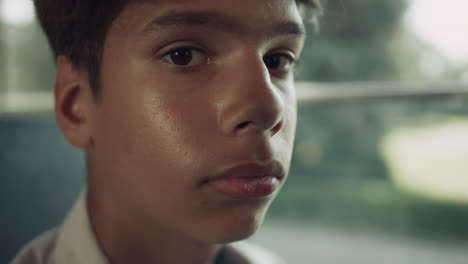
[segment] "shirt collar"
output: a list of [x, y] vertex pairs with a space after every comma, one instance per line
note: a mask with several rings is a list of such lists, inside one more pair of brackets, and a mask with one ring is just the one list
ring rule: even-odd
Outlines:
[[[80, 195], [77, 201], [59, 229], [53, 258], [56, 263], [79, 264], [87, 263], [98, 264], [110, 264], [98, 245], [97, 239], [91, 225], [86, 203], [87, 191], [85, 190]], [[277, 263], [278, 259], [269, 252], [261, 248], [247, 242], [242, 241], [227, 245], [224, 249], [234, 263], [241, 264], [266, 264]]]
[[95, 235], [90, 223], [87, 207], [86, 198], [86, 191], [83, 191], [80, 195], [78, 200], [66, 218], [62, 226], [60, 227], [57, 239], [57, 245], [54, 256], [55, 263], [81, 264], [83, 263], [104, 264], [108, 264], [108, 261], [100, 249]]

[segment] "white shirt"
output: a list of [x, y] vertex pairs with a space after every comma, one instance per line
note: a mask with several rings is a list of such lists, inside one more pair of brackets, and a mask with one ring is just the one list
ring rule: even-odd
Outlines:
[[[91, 227], [87, 210], [86, 205], [85, 193], [83, 193], [78, 200], [62, 225], [41, 235], [33, 240], [20, 251], [10, 264], [110, 264], [99, 247], [94, 233]], [[226, 246], [229, 251], [246, 260], [235, 264], [282, 264], [284, 262], [270, 252], [260, 247], [247, 242], [238, 242]]]

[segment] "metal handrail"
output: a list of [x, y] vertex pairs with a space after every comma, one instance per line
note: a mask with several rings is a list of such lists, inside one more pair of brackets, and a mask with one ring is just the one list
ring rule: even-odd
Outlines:
[[468, 96], [468, 83], [460, 82], [353, 82], [331, 83], [298, 82], [296, 85], [299, 106], [305, 106], [313, 104], [337, 101], [368, 100], [417, 97], [437, 97], [460, 96]]
[[[344, 82], [340, 83], [296, 82], [296, 88], [299, 106], [303, 106], [340, 101], [369, 100], [396, 98], [421, 97], [468, 96], [468, 83], [458, 82], [416, 82], [412, 83], [404, 82]], [[4, 112], [11, 113], [51, 112], [54, 108], [54, 100], [52, 91], [44, 92], [18, 92], [0, 93], [0, 104], [3, 103], [0, 107], [0, 113]]]
[[3, 100], [0, 100], [0, 104], [4, 104], [0, 108], [0, 113], [24, 113], [45, 112], [49, 112], [53, 111], [54, 107], [54, 100], [53, 93], [49, 91], [43, 91], [39, 92], [14, 92], [0, 93], [0, 97]]

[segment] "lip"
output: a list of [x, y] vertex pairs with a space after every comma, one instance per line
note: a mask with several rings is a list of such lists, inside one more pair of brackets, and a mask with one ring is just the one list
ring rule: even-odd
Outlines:
[[268, 196], [275, 192], [279, 187], [281, 181], [285, 176], [285, 171], [282, 165], [277, 161], [270, 161], [266, 162], [250, 162], [241, 164], [230, 168], [210, 179], [205, 182], [217, 192], [225, 196], [236, 199], [255, 198], [259, 198]]

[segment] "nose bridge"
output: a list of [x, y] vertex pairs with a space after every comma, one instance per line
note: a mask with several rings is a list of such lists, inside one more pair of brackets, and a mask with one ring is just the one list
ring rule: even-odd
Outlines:
[[220, 127], [226, 133], [236, 135], [252, 132], [271, 132], [272, 135], [276, 134], [282, 127], [284, 115], [284, 101], [276, 86], [272, 83], [269, 72], [264, 64], [261, 56], [252, 53], [246, 54], [239, 56], [230, 68], [225, 76], [224, 84], [226, 83], [225, 91], [223, 101], [225, 102], [220, 110]]

